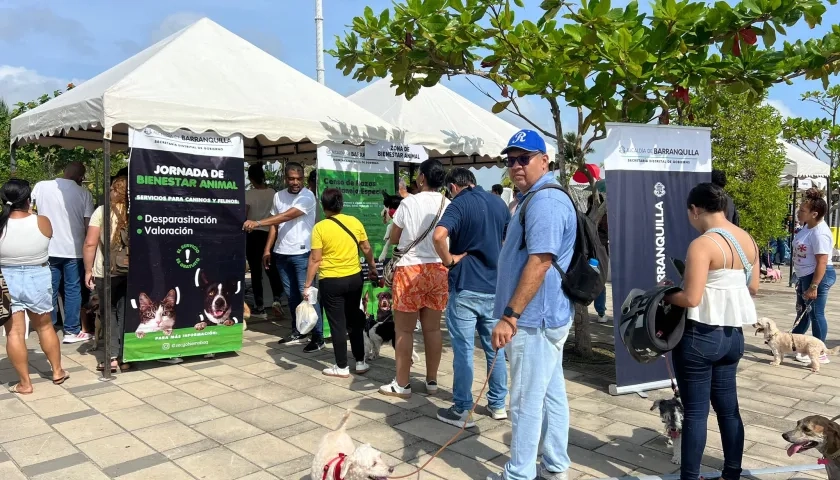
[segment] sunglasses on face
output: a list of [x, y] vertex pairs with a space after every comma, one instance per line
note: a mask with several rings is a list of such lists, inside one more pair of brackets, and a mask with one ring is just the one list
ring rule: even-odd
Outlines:
[[536, 156], [536, 153], [527, 153], [522, 155], [516, 156], [512, 156], [508, 155], [506, 159], [507, 167], [512, 169], [517, 163], [523, 167], [527, 166], [530, 162], [532, 158]]

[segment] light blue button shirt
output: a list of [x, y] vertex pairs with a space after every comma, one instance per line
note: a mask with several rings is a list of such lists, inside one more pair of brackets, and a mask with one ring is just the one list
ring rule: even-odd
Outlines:
[[[527, 235], [527, 249], [520, 250], [523, 232], [523, 227], [519, 220], [520, 209], [524, 201], [523, 197], [511, 219], [499, 258], [494, 315], [500, 318], [511, 299], [518, 284], [529, 255], [550, 253], [564, 271], [568, 268], [573, 253], [577, 228], [575, 208], [567, 195], [558, 189], [546, 189], [536, 193], [527, 206], [525, 228]], [[559, 328], [570, 322], [574, 311], [572, 303], [561, 289], [561, 277], [553, 265], [547, 272], [543, 283], [534, 297], [521, 314], [516, 324], [521, 327]], [[535, 191], [541, 186], [548, 183], [558, 184], [553, 174], [548, 173], [537, 181], [528, 192]]]

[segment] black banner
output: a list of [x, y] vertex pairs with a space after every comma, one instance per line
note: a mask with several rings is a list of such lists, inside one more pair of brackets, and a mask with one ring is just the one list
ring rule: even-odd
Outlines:
[[[241, 226], [245, 218], [244, 171], [242, 159], [177, 152], [178, 144], [162, 147], [171, 151], [133, 147], [129, 168], [130, 198], [130, 258], [124, 355], [124, 361], [148, 360], [237, 350], [241, 348], [244, 300], [245, 236]], [[213, 136], [175, 138], [191, 147], [184, 150], [196, 151], [194, 143]], [[151, 136], [165, 135], [154, 132]]]

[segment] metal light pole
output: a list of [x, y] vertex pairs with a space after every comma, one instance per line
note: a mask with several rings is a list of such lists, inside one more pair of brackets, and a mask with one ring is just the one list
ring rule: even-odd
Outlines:
[[317, 80], [321, 85], [325, 84], [324, 73], [324, 59], [323, 36], [323, 0], [315, 0], [315, 4], [316, 46], [316, 68]]

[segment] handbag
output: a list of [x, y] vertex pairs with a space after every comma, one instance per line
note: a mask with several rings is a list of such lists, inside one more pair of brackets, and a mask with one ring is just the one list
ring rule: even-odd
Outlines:
[[11, 317], [11, 298], [9, 290], [4, 278], [0, 272], [0, 325], [5, 324]]
[[422, 234], [409, 244], [405, 251], [401, 251], [395, 247], [391, 260], [383, 266], [383, 277], [385, 285], [389, 288], [392, 288], [394, 275], [395, 273], [397, 264], [407, 252], [414, 248], [430, 234], [439, 221], [445, 204], [446, 198], [444, 195], [436, 217], [426, 230]]

